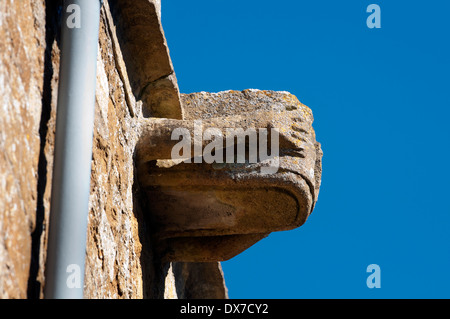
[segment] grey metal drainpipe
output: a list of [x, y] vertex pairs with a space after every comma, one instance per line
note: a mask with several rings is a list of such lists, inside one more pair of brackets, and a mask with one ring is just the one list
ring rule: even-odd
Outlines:
[[46, 271], [45, 290], [45, 298], [58, 299], [83, 299], [84, 274], [89, 203], [95, 97], [99, 24], [101, 1], [89, 0], [64, 0], [62, 16], [62, 43], [58, 95], [54, 162]]

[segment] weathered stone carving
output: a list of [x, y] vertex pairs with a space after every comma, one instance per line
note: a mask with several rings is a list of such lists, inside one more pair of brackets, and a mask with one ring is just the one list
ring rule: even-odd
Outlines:
[[[185, 120], [161, 119], [151, 118], [142, 120], [142, 128], [136, 156], [140, 184], [145, 190], [148, 198], [151, 217], [158, 249], [164, 261], [215, 261], [226, 260], [236, 255], [274, 231], [288, 230], [301, 226], [312, 211], [318, 195], [321, 177], [321, 162], [322, 152], [312, 127], [313, 118], [311, 110], [287, 92], [246, 90], [241, 92], [231, 91], [216, 93], [196, 93], [182, 96]], [[188, 163], [172, 161], [172, 148], [180, 141], [170, 138], [175, 128], [187, 128], [191, 135], [191, 154], [195, 154], [195, 120], [201, 120], [203, 132], [208, 128], [218, 128], [222, 133], [223, 145], [226, 145], [227, 133], [226, 128], [261, 129], [277, 128], [279, 133], [279, 153], [276, 159], [278, 167], [272, 174], [263, 174], [260, 169], [267, 165], [267, 161], [258, 159], [256, 163], [209, 164], [192, 160]], [[200, 145], [204, 148], [210, 141], [202, 140]], [[247, 156], [250, 149], [247, 144]]]

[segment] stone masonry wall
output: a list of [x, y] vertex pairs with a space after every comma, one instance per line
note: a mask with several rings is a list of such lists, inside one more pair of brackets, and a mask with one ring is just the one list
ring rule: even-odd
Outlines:
[[[0, 5], [0, 139], [0, 298], [42, 298], [45, 281], [45, 267], [52, 174], [59, 63], [61, 2], [49, 0], [1, 0]], [[115, 4], [121, 1], [106, 1], [101, 10], [97, 72], [97, 78], [90, 203], [85, 274], [85, 298], [127, 298], [226, 297], [219, 263], [201, 265], [177, 263], [173, 265], [160, 263], [154, 257], [139, 188], [135, 182], [134, 149], [137, 139], [136, 117], [142, 116], [142, 102], [136, 102], [129, 79], [134, 76], [122, 54], [109, 4]], [[154, 6], [159, 14], [159, 1], [140, 0], [144, 5]], [[164, 90], [173, 90], [172, 73], [170, 79], [163, 83]], [[206, 267], [211, 275], [202, 280], [200, 270]], [[150, 94], [162, 85], [154, 84]], [[214, 288], [217, 281], [222, 286]], [[168, 100], [173, 101], [173, 93]]]
[[44, 52], [46, 47], [45, 30], [45, 9], [43, 3], [38, 1], [0, 1], [0, 72], [0, 231], [0, 298], [23, 298], [27, 296], [27, 287], [31, 257], [32, 233], [35, 228], [37, 205], [43, 205], [38, 199], [38, 166], [40, 151], [40, 132], [41, 108], [44, 98]]

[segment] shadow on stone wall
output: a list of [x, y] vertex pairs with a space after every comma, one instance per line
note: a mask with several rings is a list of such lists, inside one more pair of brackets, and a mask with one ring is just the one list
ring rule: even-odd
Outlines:
[[45, 148], [47, 140], [48, 126], [51, 115], [51, 111], [52, 93], [57, 94], [52, 91], [52, 80], [55, 74], [52, 61], [52, 53], [54, 41], [56, 41], [59, 48], [60, 42], [60, 31], [61, 9], [62, 1], [45, 0], [45, 46], [44, 67], [41, 117], [39, 127], [40, 145], [38, 167], [37, 192], [35, 223], [35, 228], [31, 235], [32, 240], [31, 257], [27, 291], [27, 297], [30, 299], [39, 299], [42, 291], [42, 284], [39, 275], [43, 270], [40, 264], [41, 262], [42, 237], [44, 230], [45, 214], [44, 197], [47, 184], [52, 182], [47, 180], [48, 172], [48, 163], [45, 152]]

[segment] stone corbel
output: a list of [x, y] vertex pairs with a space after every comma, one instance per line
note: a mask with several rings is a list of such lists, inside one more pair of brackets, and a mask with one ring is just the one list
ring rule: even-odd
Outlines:
[[[311, 213], [317, 200], [320, 185], [322, 152], [312, 127], [312, 111], [287, 92], [247, 90], [241, 92], [233, 91], [221, 92], [221, 101], [239, 99], [239, 105], [223, 108], [202, 93], [193, 94], [185, 97], [183, 106], [187, 119], [181, 120], [158, 118], [141, 119], [141, 136], [137, 146], [136, 161], [140, 185], [145, 191], [157, 249], [163, 261], [181, 261], [198, 262], [223, 261], [233, 257], [274, 231], [290, 230], [301, 226]], [[266, 139], [270, 151], [271, 129], [276, 129], [278, 136], [278, 155], [269, 159], [258, 157], [256, 161], [249, 162], [250, 145], [248, 136], [245, 145], [246, 162], [242, 163], [226, 161], [226, 143], [232, 132], [231, 128], [241, 128], [248, 133], [250, 128], [257, 132], [257, 140]], [[212, 141], [204, 138], [205, 131], [212, 128], [221, 133], [224, 163], [208, 163], [196, 156]], [[190, 133], [189, 155], [183, 160], [173, 160], [173, 151], [179, 139], [173, 139], [173, 132], [180, 128]], [[275, 162], [277, 167], [268, 173], [263, 170]], [[205, 107], [197, 107], [200, 102]]]

